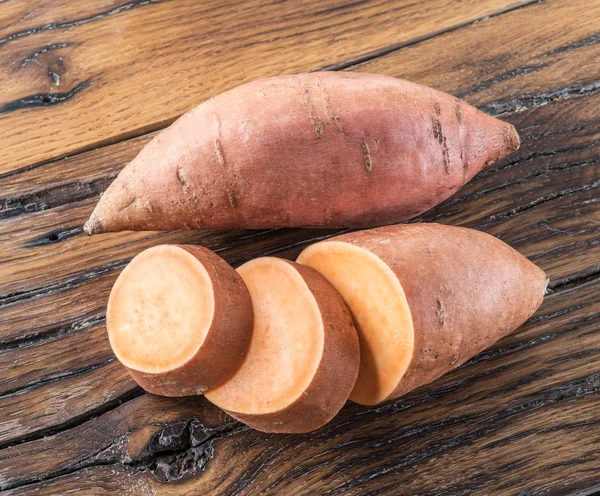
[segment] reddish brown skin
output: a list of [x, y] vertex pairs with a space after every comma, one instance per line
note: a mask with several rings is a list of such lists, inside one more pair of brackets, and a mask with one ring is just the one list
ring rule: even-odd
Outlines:
[[464, 228], [435, 224], [413, 224], [392, 226], [346, 234], [330, 239], [350, 243], [374, 253], [391, 268], [403, 287], [413, 319], [415, 343], [412, 359], [404, 376], [387, 400], [396, 398], [422, 385], [429, 383], [463, 363], [518, 327], [533, 315], [542, 302], [548, 282], [545, 273], [526, 258], [497, 238], [482, 232]]
[[186, 114], [152, 140], [118, 176], [102, 197], [84, 228], [88, 234], [126, 230], [151, 230], [297, 227], [364, 227], [394, 223], [417, 216], [449, 197], [481, 170], [519, 147], [519, 137], [511, 125], [487, 115], [453, 96], [403, 80], [386, 76], [346, 72], [320, 72], [259, 80], [220, 94]]
[[213, 320], [204, 342], [196, 355], [184, 365], [167, 373], [149, 374], [128, 368], [133, 378], [144, 390], [158, 395], [176, 397], [198, 395], [223, 383], [233, 375], [245, 358], [251, 339], [253, 323], [253, 311], [249, 292], [245, 284], [237, 272], [215, 253], [203, 247], [187, 245], [179, 246], [196, 257], [202, 264], [208, 273], [213, 285], [215, 307]]
[[314, 269], [288, 261], [300, 274], [315, 297], [323, 320], [324, 330], [324, 347], [321, 361], [310, 385], [300, 397], [286, 408], [274, 413], [259, 415], [250, 415], [227, 411], [231, 416], [256, 429], [264, 432], [287, 433], [303, 433], [313, 431], [325, 425], [336, 415], [346, 402], [353, 388], [359, 371], [360, 355], [358, 338], [350, 312], [341, 297], [329, 282]]

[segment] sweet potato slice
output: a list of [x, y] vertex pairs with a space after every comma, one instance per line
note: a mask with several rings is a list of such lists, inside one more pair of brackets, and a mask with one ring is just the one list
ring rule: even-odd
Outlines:
[[216, 387], [233, 375], [244, 359], [250, 342], [253, 317], [251, 300], [247, 288], [235, 270], [210, 250], [195, 246], [163, 245], [145, 250], [134, 258], [119, 276], [110, 294], [107, 310], [107, 327], [110, 343], [117, 358], [130, 372], [133, 377], [146, 391], [166, 396], [184, 396], [201, 394], [210, 388]]
[[341, 408], [348, 398], [358, 374], [359, 360], [358, 340], [348, 308], [332, 286], [313, 269], [277, 258], [265, 257], [244, 264], [238, 270], [251, 295], [255, 318], [251, 344], [244, 362], [235, 375], [221, 386], [206, 393], [206, 398], [241, 421], [261, 431], [295, 433], [312, 431], [326, 424]]
[[395, 398], [421, 385], [428, 383], [461, 364], [519, 326], [532, 315], [542, 302], [548, 281], [543, 271], [500, 240], [484, 233], [468, 229], [434, 224], [415, 224], [392, 226], [347, 234], [309, 246], [298, 256], [298, 262], [313, 267], [326, 277], [339, 292], [351, 310], [359, 336], [361, 351], [360, 373], [350, 399], [361, 404], [372, 405]]

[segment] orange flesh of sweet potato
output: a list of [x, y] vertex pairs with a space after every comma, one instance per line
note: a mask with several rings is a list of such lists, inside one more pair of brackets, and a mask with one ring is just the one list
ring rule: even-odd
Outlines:
[[[219, 391], [214, 390], [207, 396], [212, 400], [218, 399], [218, 403], [222, 408], [242, 413], [261, 414], [281, 410], [296, 400], [310, 384], [319, 364], [323, 350], [324, 336], [323, 324], [317, 303], [304, 281], [295, 269], [287, 263], [261, 260], [255, 263], [247, 264], [240, 269], [240, 274], [247, 286], [254, 302], [254, 335], [246, 358], [242, 367]], [[249, 393], [255, 390], [261, 393], [256, 395]]]
[[496, 238], [474, 230], [434, 224], [414, 224], [393, 226], [346, 234], [309, 246], [298, 256], [298, 262], [313, 267], [324, 275], [341, 294], [353, 314], [361, 345], [361, 368], [351, 399], [359, 403], [370, 405], [393, 399], [421, 385], [428, 383], [461, 364], [519, 326], [532, 315], [542, 302], [548, 281], [544, 273], [520, 254]]
[[244, 362], [235, 375], [221, 386], [206, 393], [207, 399], [240, 420], [257, 429], [272, 432], [307, 432], [322, 426], [338, 412], [348, 397], [356, 379], [359, 363], [358, 341], [348, 309], [332, 287], [315, 270], [280, 259], [265, 257], [244, 264], [238, 270], [251, 295], [255, 318], [251, 344]]
[[325, 244], [318, 244], [308, 248], [298, 257], [298, 262], [311, 266], [324, 275], [338, 291], [351, 310], [355, 325], [358, 331], [361, 353], [360, 373], [350, 399], [360, 404], [376, 404], [388, 397], [393, 391], [408, 367], [414, 346], [414, 336], [411, 314], [401, 285], [391, 269], [376, 256], [368, 251], [348, 243], [331, 241]]
[[225, 381], [237, 368], [243, 359], [250, 340], [252, 321], [251, 301], [246, 288], [236, 272], [215, 254], [203, 248], [165, 245], [148, 249], [136, 256], [119, 276], [110, 294], [107, 310], [107, 328], [111, 346], [119, 361], [129, 369], [133, 377], [148, 391], [169, 396], [180, 396], [198, 394]]
[[201, 347], [211, 325], [214, 312], [214, 294], [209, 276], [205, 268], [187, 251], [174, 247], [160, 247], [142, 253], [129, 264], [120, 277], [111, 294], [108, 307], [109, 321], [109, 338], [116, 355], [123, 364], [142, 372], [157, 373], [169, 371], [189, 361]]
[[379, 75], [344, 72], [321, 72], [278, 77], [251, 82], [212, 98], [186, 114], [152, 140], [119, 175], [103, 195], [84, 228], [88, 234], [125, 230], [150, 230], [301, 227], [365, 227], [399, 222], [416, 216], [451, 196], [479, 171], [518, 148], [519, 138], [513, 126], [483, 113], [453, 96], [403, 80]]

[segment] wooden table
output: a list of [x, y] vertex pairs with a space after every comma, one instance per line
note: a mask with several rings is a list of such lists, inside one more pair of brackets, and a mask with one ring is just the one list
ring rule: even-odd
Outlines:
[[[258, 2], [127, 0], [70, 1], [66, 0], [0, 0], [0, 483], [6, 494], [149, 495], [375, 495], [538, 495], [591, 494], [600, 484], [600, 0], [478, 0]], [[100, 194], [120, 170], [156, 132], [207, 97], [257, 77], [324, 69], [374, 72], [407, 78], [451, 93], [517, 126], [523, 141], [520, 151], [480, 174], [459, 193], [422, 219], [472, 227], [500, 237], [548, 271], [552, 291], [537, 314], [522, 328], [445, 377], [391, 404], [371, 409], [349, 403], [330, 425], [308, 436], [266, 435], [242, 426], [200, 399], [170, 400], [143, 394], [115, 359], [105, 336], [104, 313], [108, 293], [121, 268], [142, 249], [159, 243], [196, 242], [214, 250], [234, 265], [265, 253], [294, 258], [306, 244], [333, 231], [300, 230], [151, 233], [122, 233], [87, 238], [80, 229]]]

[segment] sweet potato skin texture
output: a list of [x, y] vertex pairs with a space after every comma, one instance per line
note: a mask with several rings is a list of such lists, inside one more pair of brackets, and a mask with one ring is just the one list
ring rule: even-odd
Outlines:
[[322, 316], [324, 329], [324, 345], [322, 358], [317, 370], [309, 386], [299, 398], [285, 409], [265, 415], [248, 415], [225, 410], [229, 415], [254, 428], [264, 432], [287, 433], [302, 433], [314, 431], [329, 422], [343, 406], [351, 393], [358, 374], [360, 359], [358, 338], [349, 310], [341, 297], [326, 279], [314, 269], [289, 261], [285, 261], [294, 267], [305, 281], [315, 298]]
[[221, 384], [231, 377], [242, 363], [248, 349], [252, 333], [253, 313], [250, 295], [246, 286], [237, 272], [215, 253], [203, 247], [188, 245], [178, 245], [199, 259], [207, 271], [213, 284], [215, 306], [212, 324], [200, 349], [196, 355], [182, 366], [165, 373], [155, 374], [147, 373], [127, 368], [134, 379], [144, 390], [158, 395], [176, 397], [198, 395]]
[[351, 243], [375, 254], [392, 269], [404, 289], [413, 320], [415, 344], [411, 361], [405, 374], [387, 400], [392, 400], [420, 386], [433, 381], [466, 361], [518, 327], [534, 314], [543, 301], [548, 279], [542, 270], [502, 241], [485, 233], [465, 228], [434, 224], [411, 224], [390, 226], [346, 234], [330, 239]]
[[449, 197], [485, 167], [518, 148], [519, 138], [513, 126], [485, 114], [453, 96], [403, 80], [385, 76], [344, 72], [323, 72], [278, 77], [251, 82], [216, 96], [187, 113], [153, 139], [119, 175], [103, 195], [84, 229], [89, 234], [126, 230], [213, 229], [234, 228], [317, 227], [364, 227], [394, 223], [414, 217]]

